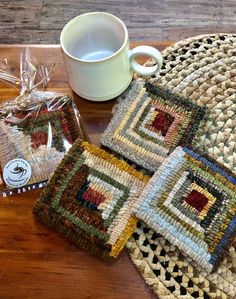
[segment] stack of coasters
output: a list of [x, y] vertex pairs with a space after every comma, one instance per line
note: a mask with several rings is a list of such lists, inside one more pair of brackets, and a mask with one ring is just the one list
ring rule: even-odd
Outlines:
[[130, 215], [133, 206], [149, 178], [149, 177], [137, 171], [127, 164], [95, 146], [88, 143], [77, 140], [59, 165], [41, 196], [36, 203], [34, 208], [34, 212], [42, 222], [55, 229], [76, 244], [98, 255], [105, 257], [117, 257], [136, 227], [137, 222], [136, 217]]
[[212, 161], [185, 147], [177, 147], [163, 163], [150, 180], [143, 191], [134, 208], [134, 213], [138, 218], [142, 220], [152, 229], [163, 236], [172, 244], [176, 246], [185, 254], [195, 261], [208, 272], [215, 270], [229, 245], [236, 230], [236, 179], [231, 172], [223, 168], [216, 162]]
[[191, 143], [199, 127], [204, 123], [206, 115], [206, 109], [166, 90], [155, 87], [148, 83], [144, 84], [143, 80], [138, 80], [134, 82], [132, 87], [125, 99], [120, 102], [108, 127], [102, 136], [101, 143], [112, 150], [135, 163], [152, 172], [156, 171], [162, 162], [177, 145]]
[[33, 107], [25, 109], [16, 109], [7, 115], [1, 115], [0, 124], [0, 136], [1, 140], [0, 147], [0, 161], [2, 170], [9, 161], [16, 159], [22, 159], [28, 162], [31, 167], [32, 176], [26, 185], [31, 185], [48, 180], [65, 154], [77, 138], [84, 139], [77, 114], [78, 112], [74, 106], [71, 98], [67, 96], [58, 96], [51, 99], [36, 103]]

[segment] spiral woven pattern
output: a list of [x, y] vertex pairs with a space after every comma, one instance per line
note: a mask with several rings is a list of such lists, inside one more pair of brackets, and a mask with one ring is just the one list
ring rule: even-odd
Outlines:
[[151, 287], [156, 295], [161, 299], [207, 299], [211, 298], [218, 299], [234, 299], [236, 296], [236, 253], [235, 248], [236, 244], [235, 240], [230, 248], [228, 254], [216, 272], [210, 274], [200, 268], [189, 258], [184, 257], [176, 247], [172, 245], [163, 237], [157, 234], [146, 226], [143, 222], [139, 222], [136, 230], [132, 237], [126, 245], [132, 260], [136, 267], [138, 268], [147, 284]]

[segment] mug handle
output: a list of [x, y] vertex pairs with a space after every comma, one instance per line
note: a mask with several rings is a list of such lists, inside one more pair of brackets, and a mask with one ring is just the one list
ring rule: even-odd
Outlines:
[[[146, 76], [152, 75], [160, 71], [161, 67], [162, 67], [163, 59], [161, 54], [158, 50], [153, 47], [149, 46], [138, 46], [129, 51], [129, 57], [132, 69], [141, 75]], [[156, 61], [156, 65], [151, 67], [142, 66], [135, 61], [135, 57], [140, 56], [138, 55], [142, 55], [149, 56], [155, 60]]]

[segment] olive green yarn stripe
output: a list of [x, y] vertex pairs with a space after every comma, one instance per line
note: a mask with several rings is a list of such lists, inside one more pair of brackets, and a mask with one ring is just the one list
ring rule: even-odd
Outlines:
[[92, 225], [90, 224], [85, 223], [85, 222], [76, 216], [75, 216], [65, 209], [60, 206], [61, 207], [56, 208], [55, 210], [59, 213], [65, 218], [74, 224], [78, 227], [91, 235], [96, 237], [107, 242], [109, 240], [109, 236], [107, 233], [99, 231], [99, 230]]
[[[189, 224], [184, 221], [166, 207], [165, 208], [164, 203], [167, 199], [170, 193], [170, 190], [168, 190], [169, 186], [169, 183], [167, 186], [163, 186], [159, 191], [162, 195], [157, 204], [155, 201], [155, 206], [153, 205], [148, 205], [157, 212], [157, 208], [158, 209], [166, 214], [166, 216], [170, 217], [169, 220], [173, 220], [182, 225], [185, 229], [189, 231], [196, 237], [203, 240], [202, 235], [202, 234]], [[171, 182], [171, 186], [175, 186], [178, 181], [181, 177], [183, 172], [186, 171], [186, 166], [187, 162], [184, 158], [181, 162], [181, 164], [175, 169], [174, 170], [168, 178], [168, 182]]]
[[[212, 246], [212, 242], [219, 233], [223, 233], [223, 235], [225, 231], [228, 227], [230, 222], [235, 214], [236, 210], [236, 199], [235, 197], [233, 201], [231, 200], [225, 204], [223, 202], [223, 206], [218, 213], [216, 213], [212, 219], [214, 223], [212, 227], [210, 228], [206, 228], [206, 239], [208, 242], [208, 244]], [[219, 238], [218, 243], [216, 243], [214, 247], [215, 250], [216, 247], [219, 242], [220, 242], [221, 238]], [[229, 212], [229, 210], [233, 210], [235, 212]], [[215, 251], [213, 250], [210, 252], [214, 252]], [[225, 228], [223, 227], [226, 226]], [[214, 234], [212, 233], [215, 232]]]
[[63, 207], [59, 206], [62, 193], [63, 193], [68, 185], [68, 184], [73, 177], [77, 170], [81, 167], [84, 162], [86, 158], [83, 153], [75, 164], [72, 170], [68, 173], [63, 182], [63, 183], [59, 189], [57, 194], [55, 195], [54, 200], [52, 203], [52, 207], [62, 215], [68, 220], [70, 221], [92, 235], [97, 237], [106, 241], [108, 241], [109, 237], [110, 236], [106, 233], [100, 231], [93, 226], [89, 224], [87, 224], [79, 218], [71, 213]]
[[56, 169], [54, 173], [49, 179], [48, 183], [43, 192], [37, 201], [41, 201], [45, 202], [50, 201], [50, 203], [53, 199], [51, 193], [54, 188], [54, 186], [58, 184], [58, 181], [60, 181], [64, 180], [65, 174], [65, 169], [67, 169], [69, 165], [71, 170], [73, 168], [72, 164], [73, 166], [82, 154], [82, 150], [80, 146], [81, 142], [79, 139], [77, 139], [67, 153], [62, 159], [60, 163]]
[[[186, 179], [181, 186], [178, 192], [176, 193], [174, 198], [172, 199], [171, 204], [180, 211], [184, 214], [187, 210], [183, 205], [183, 196], [185, 197], [187, 196], [187, 192], [186, 191], [190, 186], [192, 183], [187, 177]], [[196, 214], [190, 212], [188, 215], [189, 218], [194, 221], [200, 224], [200, 220]]]
[[[145, 138], [167, 149], [169, 149], [169, 145], [168, 147], [165, 142], [158, 141], [156, 138], [150, 136], [139, 130], [139, 128], [141, 124], [147, 115], [150, 110], [151, 105], [152, 106], [151, 102], [145, 109], [134, 128], [134, 131], [138, 134], [143, 138]], [[158, 102], [157, 101], [156, 99], [153, 100], [157, 102], [153, 104], [158, 105], [160, 104], [160, 101], [164, 106], [168, 106], [172, 111], [173, 109], [173, 113], [179, 114], [182, 117], [186, 119], [187, 118], [189, 123], [190, 119], [191, 120], [192, 113], [193, 114], [191, 110], [189, 111], [187, 111], [181, 110], [186, 107], [178, 107], [177, 104], [173, 104], [166, 100], [166, 101], [161, 98], [158, 98]], [[175, 135], [176, 138], [180, 136], [181, 134], [182, 133], [177, 131], [175, 134], [176, 136]], [[164, 154], [160, 152], [160, 156], [161, 154], [164, 158], [166, 155], [162, 155]], [[185, 128], [189, 125], [187, 123], [184, 128]], [[167, 113], [171, 115], [171, 114], [167, 112]]]
[[[127, 133], [125, 132], [129, 129], [130, 125], [133, 121], [137, 114], [137, 113], [142, 106], [143, 106], [143, 102], [147, 101], [147, 98], [150, 97], [146, 94], [144, 94], [141, 98], [140, 100], [135, 99], [136, 104], [134, 110], [135, 111], [132, 111], [129, 118], [124, 127], [121, 131], [123, 133]], [[131, 103], [132, 105], [132, 102]]]
[[[151, 141], [155, 143], [156, 144], [158, 144], [163, 147], [168, 149], [164, 143], [163, 145], [163, 142], [158, 140], [155, 138], [148, 135], [144, 132], [139, 130], [139, 128], [148, 114], [150, 110], [151, 106], [152, 108], [151, 102], [144, 110], [144, 111], [140, 117], [138, 121], [134, 127], [133, 131], [135, 132], [143, 138], [147, 138], [146, 139]], [[158, 152], [159, 154], [159, 151]]]
[[[162, 97], [158, 96], [153, 96], [154, 105], [158, 105], [160, 103], [165, 106], [168, 106], [173, 112], [178, 113], [183, 117], [189, 116], [196, 110], [196, 106], [195, 109], [191, 109], [186, 105], [183, 104], [178, 101], [174, 101], [174, 103], [169, 99], [163, 99]], [[173, 102], [173, 99], [172, 100]]]
[[[30, 133], [32, 132], [35, 133], [42, 131], [43, 131], [47, 132], [48, 130], [48, 121], [45, 125], [41, 125], [39, 122], [39, 126], [32, 128], [29, 127], [24, 130], [25, 132]], [[57, 119], [53, 118], [49, 120], [52, 125], [58, 128], [58, 126], [61, 130], [60, 121]], [[38, 126], [38, 123], [37, 124]]]
[[[37, 123], [42, 121], [55, 120], [55, 115], [58, 116], [59, 114], [59, 117], [62, 113], [65, 114], [63, 110], [57, 110], [53, 111], [48, 111], [46, 112], [45, 110], [45, 114], [46, 115], [41, 115], [35, 118]], [[24, 121], [26, 122], [33, 122], [32, 118], [29, 118]], [[51, 112], [48, 114], [46, 114], [47, 112]]]
[[[206, 176], [210, 181], [210, 182], [214, 184], [214, 188], [216, 184], [216, 188], [219, 192], [218, 188], [220, 188], [222, 189], [233, 197], [235, 197], [235, 192], [233, 191], [221, 182], [220, 181], [220, 180], [215, 178], [212, 174], [206, 171], [200, 167], [199, 167], [195, 164], [191, 163], [191, 159], [189, 162], [189, 160], [186, 155], [186, 157], [188, 161], [188, 165], [194, 170], [201, 175], [201, 177], [203, 180]], [[201, 163], [202, 166], [202, 162], [194, 159], [196, 161]]]
[[[226, 224], [222, 221], [222, 215], [225, 220], [226, 220], [227, 224], [227, 227], [230, 222], [231, 218], [229, 220], [229, 210], [234, 209], [235, 211], [236, 205], [236, 196], [234, 192], [229, 188], [225, 185], [223, 184], [211, 174], [196, 165], [191, 163], [191, 160], [187, 160], [189, 165], [199, 174], [201, 175], [201, 178], [207, 177], [214, 186], [215, 189], [219, 191], [219, 187], [220, 188], [224, 189], [225, 192], [233, 197], [233, 201], [232, 199], [228, 201], [227, 200], [227, 205], [223, 205], [219, 212], [211, 219], [214, 220], [214, 225], [213, 229], [215, 231], [217, 230], [223, 232], [225, 231], [225, 229], [221, 230], [222, 224]], [[214, 234], [213, 236], [212, 231], [212, 230], [206, 229], [206, 240], [208, 244], [212, 241], [212, 237], [216, 235]], [[221, 218], [216, 216], [220, 214]], [[233, 216], [232, 214], [231, 212], [231, 216]], [[197, 161], [199, 160], [194, 160]], [[201, 164], [202, 166], [202, 161]]]
[[55, 193], [54, 201], [52, 202], [52, 206], [53, 208], [57, 208], [60, 202], [61, 196], [63, 192], [64, 192], [66, 188], [78, 169], [82, 166], [86, 158], [86, 157], [82, 156], [84, 155], [82, 154], [74, 165], [74, 166], [71, 171], [70, 170], [64, 178], [62, 183], [57, 193], [56, 195]]
[[[172, 168], [171, 178], [173, 175], [173, 179], [171, 182], [171, 186], [165, 184], [161, 184], [163, 185], [159, 187], [158, 192], [158, 196], [162, 195], [165, 191], [165, 193], [171, 191], [168, 189], [172, 188], [174, 181], [174, 185], [175, 185], [181, 176], [182, 174], [186, 169], [186, 162], [183, 158], [182, 161], [174, 168]], [[166, 198], [162, 200], [157, 203], [156, 201], [152, 201], [149, 203], [149, 207], [153, 209], [156, 209], [159, 204], [159, 202], [161, 202], [161, 205], [166, 199]], [[152, 189], [152, 185], [156, 183], [153, 181], [153, 182], [151, 186]], [[169, 183], [170, 176], [168, 177], [168, 181]], [[169, 193], [168, 194], [169, 196]]]
[[[133, 143], [138, 146], [140, 146], [140, 141], [139, 141], [133, 136], [131, 136], [128, 134], [129, 128], [132, 122], [136, 116], [139, 109], [143, 106], [143, 102], [145, 102], [149, 96], [146, 94], [145, 93], [142, 97], [140, 102], [138, 102], [128, 121], [126, 123], [124, 127], [120, 132], [121, 136], [127, 138], [127, 135]], [[168, 148], [165, 143], [162, 143], [156, 139], [150, 136], [145, 134], [144, 132], [139, 132], [141, 131], [137, 130], [136, 131], [137, 123], [134, 128], [134, 132], [141, 136], [143, 138], [145, 138], [164, 148], [168, 149]], [[151, 104], [150, 102], [145, 109], [143, 113], [138, 121], [138, 124], [140, 124], [146, 116], [150, 108]], [[149, 151], [154, 153], [154, 152], [148, 145], [147, 148]], [[163, 153], [159, 152], [159, 150], [158, 149], [158, 154], [163, 155]], [[155, 153], [157, 153], [156, 150], [155, 148]]]
[[[127, 133], [131, 125], [139, 110], [143, 105], [143, 102], [147, 101], [147, 98], [150, 97], [146, 94], [144, 94], [139, 102], [137, 102], [137, 104], [134, 109], [135, 110], [131, 113], [130, 117], [126, 123], [123, 129], [119, 131], [121, 135], [122, 136], [126, 137], [127, 136], [131, 139], [134, 144], [139, 145], [139, 144], [133, 136], [131, 136]], [[146, 108], [145, 108], [143, 113], [146, 113], [145, 116], [147, 113], [146, 111], [149, 107], [151, 104], [149, 103]], [[151, 138], [150, 141], [153, 141], [151, 137], [147, 135], [147, 137], [149, 137]], [[158, 145], [157, 140], [153, 140], [157, 143]], [[141, 118], [143, 119], [142, 115]], [[161, 143], [160, 145], [162, 145]], [[146, 138], [146, 135], [145, 136]]]
[[[200, 232], [197, 230], [190, 224], [186, 222], [180, 218], [170, 210], [169, 209], [168, 207], [162, 205], [162, 206], [158, 208], [159, 210], [164, 212], [169, 219], [169, 220], [173, 220], [177, 223], [180, 223], [182, 227], [183, 227], [188, 231], [189, 231], [196, 237], [202, 240], [204, 239], [204, 235]], [[167, 193], [167, 196], [165, 193], [165, 198], [169, 195]], [[172, 223], [171, 225], [173, 225]], [[164, 195], [163, 196], [164, 198]]]
[[[145, 141], [146, 140], [138, 140], [137, 137], [135, 137], [129, 134], [129, 125], [131, 124], [128, 124], [128, 127], [127, 126], [127, 122], [125, 126], [121, 131], [119, 131], [119, 135], [127, 139], [133, 143], [138, 146], [140, 146], [144, 147], [144, 148], [152, 153], [157, 154], [160, 156], [167, 157], [161, 151], [156, 149], [155, 147], [154, 151]], [[145, 134], [144, 132], [135, 130], [133, 131], [138, 134], [141, 137], [148, 140], [153, 142], [153, 143], [158, 145], [166, 149], [169, 149], [166, 144], [152, 137]], [[142, 144], [140, 145], [140, 141]], [[126, 127], [128, 128], [126, 128], [126, 131], [125, 128]]]
[[[61, 136], [65, 137], [64, 136], [63, 131], [60, 124], [61, 124], [58, 118], [52, 118], [48, 120], [51, 124], [53, 130], [55, 130], [56, 134], [54, 134], [52, 142], [52, 146], [56, 148], [57, 150], [61, 150], [61, 152], [64, 148], [64, 146]], [[31, 135], [29, 134], [41, 132], [45, 132], [47, 133], [49, 129], [48, 124], [48, 123], [42, 126], [39, 122], [39, 125], [37, 122], [37, 127], [32, 128], [30, 127], [23, 129], [24, 134]]]
[[[143, 113], [139, 119], [133, 130], [136, 133], [142, 138], [150, 141], [156, 144], [165, 149], [169, 149], [169, 148], [166, 144], [166, 143], [151, 136], [146, 134], [145, 132], [141, 131], [139, 127], [140, 127], [144, 119], [150, 110], [151, 105], [146, 107]], [[153, 150], [149, 149], [147, 145], [146, 146], [150, 152], [152, 152], [161, 156], [164, 158], [166, 157], [166, 154], [162, 153], [164, 152], [160, 149], [155, 148], [155, 150]], [[136, 140], [135, 137], [130, 137], [133, 143], [137, 145], [139, 145], [139, 141]]]
[[[67, 239], [73, 242], [77, 245], [87, 250], [89, 250], [96, 254], [98, 254], [98, 253], [104, 257], [108, 257], [109, 255], [110, 250], [104, 247], [107, 246], [99, 243], [91, 244], [87, 239], [80, 235], [80, 229], [82, 233], [82, 229], [78, 228], [77, 227], [78, 232], [75, 232], [67, 227], [61, 225], [60, 221], [58, 221], [58, 217], [63, 217], [59, 214], [57, 218], [57, 211], [54, 212], [52, 211], [48, 213], [43, 213], [43, 211], [35, 211], [36, 215], [40, 220], [53, 229], [55, 229], [60, 233], [64, 235]], [[103, 250], [101, 247], [104, 246]]]
[[147, 91], [154, 95], [154, 96], [163, 98], [163, 99], [168, 101], [172, 101], [179, 104], [184, 105], [182, 106], [189, 108], [189, 106], [191, 110], [196, 109], [199, 111], [204, 111], [205, 109], [192, 101], [188, 98], [185, 98], [178, 95], [174, 93], [171, 90], [167, 89], [161, 88], [148, 82], [145, 83], [145, 89], [146, 87]]
[[91, 174], [96, 177], [97, 177], [102, 180], [114, 187], [118, 189], [119, 191], [120, 189], [123, 190], [125, 192], [129, 192], [130, 189], [124, 185], [116, 181], [109, 176], [99, 171], [94, 168], [90, 168], [89, 170], [89, 174]]
[[112, 211], [108, 218], [105, 220], [104, 221], [104, 226], [106, 227], [110, 226], [110, 225], [119, 212], [119, 211], [123, 204], [128, 198], [130, 190], [130, 189], [118, 182], [113, 179], [105, 174], [100, 172], [93, 168], [89, 168], [89, 173], [95, 176], [109, 184], [118, 189], [123, 191], [123, 196], [119, 198]]

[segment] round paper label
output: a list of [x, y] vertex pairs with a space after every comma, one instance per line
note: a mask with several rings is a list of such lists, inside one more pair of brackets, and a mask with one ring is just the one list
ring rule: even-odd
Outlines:
[[3, 178], [5, 182], [8, 186], [13, 187], [15, 188], [24, 186], [30, 180], [31, 176], [31, 166], [26, 160], [18, 158], [10, 161], [5, 165], [3, 172]]

